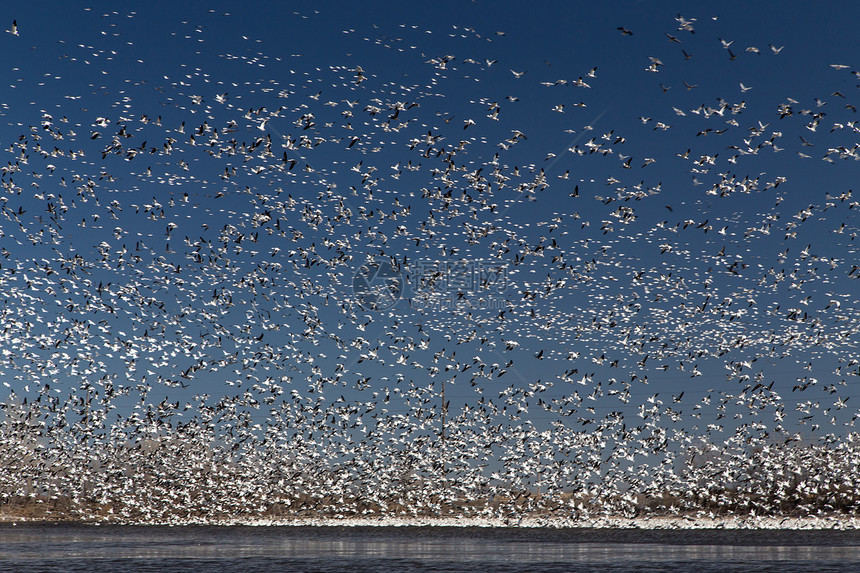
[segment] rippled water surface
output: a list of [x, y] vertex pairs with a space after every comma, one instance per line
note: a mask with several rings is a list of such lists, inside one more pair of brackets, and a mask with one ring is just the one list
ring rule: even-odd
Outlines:
[[0, 571], [153, 571], [170, 572], [203, 571], [471, 571], [674, 571], [704, 573], [712, 571], [860, 571], [860, 531], [755, 531], [743, 530], [665, 531], [641, 530], [379, 527], [143, 527], [63, 525], [6, 525], [0, 526]]

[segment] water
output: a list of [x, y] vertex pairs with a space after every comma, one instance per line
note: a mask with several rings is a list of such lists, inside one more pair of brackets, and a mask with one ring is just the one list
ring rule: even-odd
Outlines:
[[652, 572], [661, 571], [706, 573], [720, 571], [755, 572], [860, 572], [860, 531], [779, 531], [723, 530], [663, 531], [647, 530], [384, 527], [183, 527], [95, 526], [58, 524], [0, 525], [0, 571], [54, 571], [233, 572], [325, 571], [342, 572], [497, 571], [561, 572], [612, 571]]

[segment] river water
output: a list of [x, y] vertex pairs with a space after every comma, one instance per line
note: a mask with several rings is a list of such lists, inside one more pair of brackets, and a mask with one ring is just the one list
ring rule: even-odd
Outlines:
[[109, 571], [177, 572], [360, 572], [487, 571], [570, 572], [607, 571], [703, 573], [722, 571], [753, 572], [860, 572], [860, 531], [681, 530], [643, 530], [425, 527], [310, 527], [106, 526], [55, 524], [1, 524], [0, 529], [0, 571], [32, 572]]

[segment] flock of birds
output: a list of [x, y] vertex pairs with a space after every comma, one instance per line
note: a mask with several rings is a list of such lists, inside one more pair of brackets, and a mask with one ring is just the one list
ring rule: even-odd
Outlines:
[[[114, 62], [138, 46], [117, 39], [131, 14], [105, 13], [101, 43], [57, 43], [59, 66], [89, 83], [86, 93], [56, 96], [57, 71], [3, 88], [38, 100], [36, 106], [0, 104], [4, 151], [0, 195], [0, 378], [9, 393], [0, 405], [0, 500], [137, 521], [264, 515], [283, 509], [329, 515], [566, 513], [856, 511], [860, 452], [854, 427], [860, 402], [853, 391], [860, 373], [856, 240], [860, 202], [837, 175], [818, 188], [790, 187], [798, 165], [851, 172], [860, 156], [856, 112], [858, 71], [846, 63], [827, 63], [835, 78], [814, 100], [744, 101], [758, 93], [747, 78], [697, 106], [684, 99], [708, 88], [688, 82], [684, 66], [698, 58], [781, 58], [783, 47], [758, 48], [695, 32], [701, 21], [680, 15], [667, 21], [665, 55], [639, 58], [637, 80], [653, 83], [656, 111], [601, 111], [600, 82], [613, 72], [600, 65], [559, 71], [548, 62], [530, 70], [484, 56], [507, 35], [451, 25], [447, 39], [463, 53], [427, 55], [420, 43], [432, 30], [406, 24], [389, 31], [342, 30], [346, 41], [393, 59], [390, 68], [367, 62], [303, 68], [301, 57], [273, 57], [245, 35], [209, 69], [194, 65], [208, 31], [193, 22], [176, 23], [171, 38], [189, 59], [148, 84], [145, 71]], [[400, 299], [374, 305], [354, 291], [356, 273], [383, 265], [395, 271], [369, 287]], [[2, 40], [8, 63], [28, 49], [28, 23], [19, 17]], [[607, 32], [607, 43], [631, 42], [643, 33], [623, 26]], [[323, 27], [318, 14], [292, 14], [302, 25]]]

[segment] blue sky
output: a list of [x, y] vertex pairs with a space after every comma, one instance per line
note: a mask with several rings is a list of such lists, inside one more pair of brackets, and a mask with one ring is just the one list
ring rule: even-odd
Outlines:
[[[209, 4], [206, 10], [165, 3], [129, 11], [108, 4], [86, 8], [50, 2], [16, 8], [17, 35], [3, 33], [4, 73], [0, 134], [5, 152], [2, 282], [6, 308], [2, 376], [18, 395], [35, 394], [43, 384], [72, 392], [82, 378], [131, 388], [151, 386], [151, 400], [272, 394], [271, 384], [324, 401], [372, 401], [397, 388], [431, 388], [434, 397], [446, 379], [450, 414], [518, 390], [532, 424], [593, 419], [621, 411], [632, 420], [656, 402], [681, 412], [681, 423], [695, 435], [714, 422], [729, 429], [750, 420], [749, 398], [771, 384], [760, 419], [771, 428], [783, 403], [786, 431], [844, 434], [855, 413], [858, 301], [856, 184], [858, 52], [849, 48], [860, 9], [851, 3], [723, 3], [713, 6], [678, 3], [495, 3], [479, 2], [417, 5], [371, 3]], [[473, 271], [495, 265], [503, 270], [503, 290], [435, 289], [435, 300], [472, 304], [470, 310], [409, 306], [419, 291], [419, 268], [455, 262]], [[370, 259], [396, 262], [403, 298], [384, 310], [361, 308], [353, 290], [355, 272]], [[575, 394], [586, 399], [569, 417], [542, 406]]]

